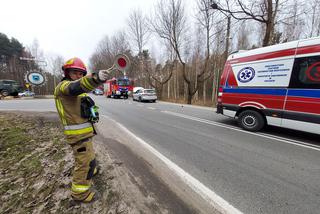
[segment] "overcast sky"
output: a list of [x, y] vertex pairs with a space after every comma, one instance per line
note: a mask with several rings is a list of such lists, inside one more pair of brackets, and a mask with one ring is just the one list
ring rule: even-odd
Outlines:
[[38, 40], [40, 48], [45, 54], [52, 53], [58, 54], [62, 56], [66, 59], [76, 56], [82, 58], [87, 64], [89, 58], [99, 41], [106, 35], [112, 36], [113, 33], [126, 27], [126, 20], [131, 10], [139, 7], [144, 13], [148, 14], [158, 0], [49, 0], [0, 0], [1, 9], [0, 18], [0, 32], [6, 34], [9, 38], [13, 37], [19, 40], [25, 46], [30, 46], [36, 38]]

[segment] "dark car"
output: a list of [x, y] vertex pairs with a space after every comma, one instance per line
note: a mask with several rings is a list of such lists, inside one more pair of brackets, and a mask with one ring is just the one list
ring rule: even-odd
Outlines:
[[13, 80], [0, 80], [0, 94], [5, 97], [6, 96], [12, 95], [13, 96], [17, 96], [19, 92], [23, 91], [21, 86], [17, 81]]

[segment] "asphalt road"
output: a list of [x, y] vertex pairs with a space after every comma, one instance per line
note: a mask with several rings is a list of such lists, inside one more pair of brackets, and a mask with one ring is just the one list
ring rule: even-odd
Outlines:
[[[319, 136], [280, 128], [269, 127], [262, 132], [254, 134], [239, 129], [234, 121], [223, 116], [215, 114], [212, 108], [201, 108], [184, 105], [175, 105], [161, 102], [155, 103], [140, 103], [130, 100], [121, 100], [107, 99], [101, 96], [94, 96], [95, 100], [99, 105], [101, 114], [116, 120], [137, 136], [142, 139], [198, 180], [203, 184], [243, 213], [320, 213], [320, 151]], [[55, 110], [53, 100], [33, 100], [0, 101], [0, 109], [31, 110]]]

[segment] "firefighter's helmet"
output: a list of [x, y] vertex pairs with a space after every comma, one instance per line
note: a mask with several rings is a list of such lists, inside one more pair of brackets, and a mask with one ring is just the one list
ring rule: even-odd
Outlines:
[[83, 75], [86, 75], [87, 73], [87, 69], [85, 65], [82, 60], [76, 57], [72, 58], [67, 61], [66, 62], [62, 67], [63, 72], [64, 70], [64, 75], [67, 76], [69, 76], [68, 73], [71, 69], [74, 70], [78, 70], [83, 72]]

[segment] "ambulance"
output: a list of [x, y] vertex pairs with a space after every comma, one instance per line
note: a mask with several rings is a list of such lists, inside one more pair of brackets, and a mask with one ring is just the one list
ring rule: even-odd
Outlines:
[[277, 126], [287, 128], [318, 134], [320, 134], [320, 37], [316, 37], [256, 49], [247, 51], [240, 51], [229, 56], [226, 62], [221, 78], [218, 95], [217, 109], [217, 113], [222, 114], [237, 119], [239, 126], [248, 131], [258, 131], [267, 125]]

